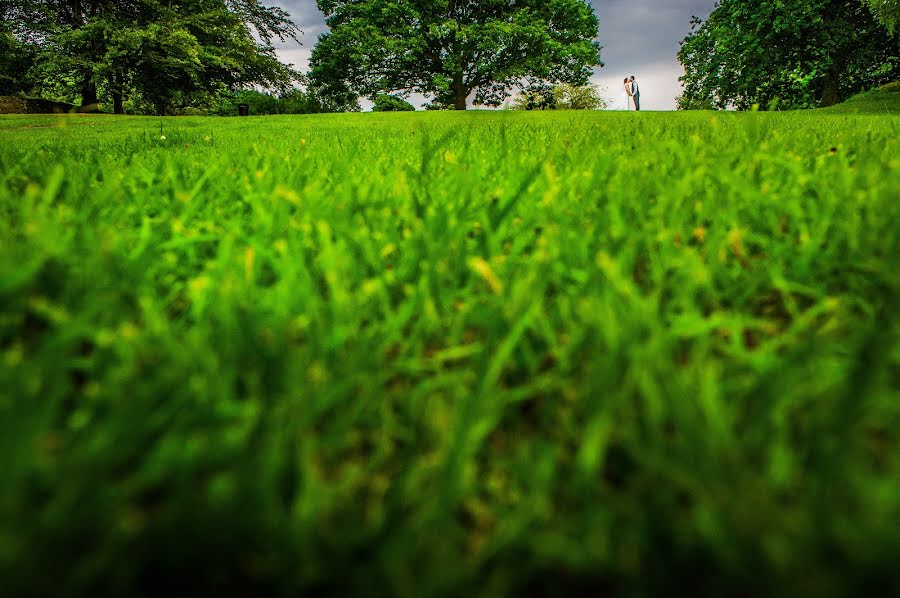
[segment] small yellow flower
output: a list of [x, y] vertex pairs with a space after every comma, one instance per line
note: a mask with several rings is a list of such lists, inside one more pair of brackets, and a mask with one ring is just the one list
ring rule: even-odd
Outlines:
[[697, 241], [701, 243], [705, 241], [707, 234], [707, 230], [703, 227], [696, 227], [693, 232], [693, 238]]

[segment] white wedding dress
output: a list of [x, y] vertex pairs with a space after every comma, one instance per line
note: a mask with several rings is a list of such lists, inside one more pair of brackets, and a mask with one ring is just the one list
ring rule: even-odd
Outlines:
[[634, 110], [631, 100], [630, 96], [628, 95], [627, 90], [623, 87], [621, 91], [619, 99], [616, 103], [615, 110], [622, 111], [627, 111]]

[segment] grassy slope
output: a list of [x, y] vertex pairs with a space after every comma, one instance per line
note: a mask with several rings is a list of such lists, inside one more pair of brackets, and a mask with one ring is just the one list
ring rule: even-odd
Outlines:
[[878, 89], [860, 94], [839, 105], [826, 109], [828, 112], [851, 114], [900, 114], [900, 82], [895, 82]]
[[846, 595], [898, 586], [898, 426], [900, 190], [900, 116], [825, 112], [782, 114], [433, 114], [165, 120], [162, 140], [157, 119], [100, 117], [0, 117], [0, 461], [6, 465], [0, 498], [0, 577], [8, 591], [65, 594], [149, 592], [173, 581], [181, 589], [306, 589], [414, 595], [532, 589], [538, 593], [615, 590], [627, 595], [678, 588], [699, 593]]

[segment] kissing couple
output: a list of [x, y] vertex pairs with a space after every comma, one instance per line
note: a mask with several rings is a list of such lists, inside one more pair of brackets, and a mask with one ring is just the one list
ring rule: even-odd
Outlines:
[[634, 76], [624, 78], [624, 94], [623, 98], [625, 106], [624, 110], [631, 110], [632, 108], [636, 111], [640, 111], [640, 88]]

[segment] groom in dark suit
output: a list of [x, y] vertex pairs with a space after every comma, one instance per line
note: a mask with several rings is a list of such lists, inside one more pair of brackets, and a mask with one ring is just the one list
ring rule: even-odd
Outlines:
[[636, 81], [634, 76], [630, 76], [631, 83], [630, 85], [631, 89], [631, 93], [635, 108], [636, 111], [640, 111], [640, 89], [638, 84]]

